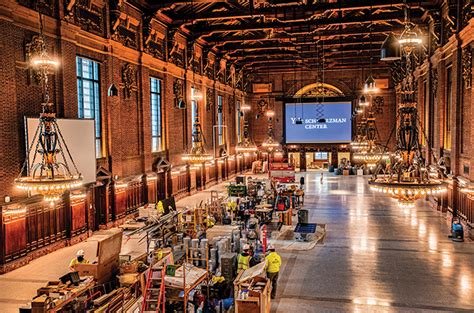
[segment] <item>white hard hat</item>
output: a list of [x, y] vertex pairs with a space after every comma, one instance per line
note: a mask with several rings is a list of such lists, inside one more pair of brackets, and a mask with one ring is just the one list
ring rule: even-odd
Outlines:
[[250, 249], [250, 245], [249, 244], [245, 244], [243, 247], [244, 252], [245, 250], [249, 250]]
[[84, 256], [85, 254], [84, 250], [80, 249], [82, 250], [78, 250], [76, 254], [78, 256]]
[[275, 250], [275, 246], [272, 244], [271, 243], [268, 247], [269, 250]]

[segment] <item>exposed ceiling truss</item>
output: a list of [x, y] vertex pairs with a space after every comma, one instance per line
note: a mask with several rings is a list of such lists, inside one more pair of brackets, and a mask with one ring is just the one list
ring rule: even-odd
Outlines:
[[[135, 0], [136, 4], [149, 11], [167, 16], [170, 20], [169, 27], [183, 32], [193, 41], [201, 42], [205, 49], [214, 51], [219, 57], [223, 57], [241, 67], [273, 67], [292, 62], [304, 67], [310, 67], [318, 64], [318, 60], [324, 55], [328, 67], [363, 66], [371, 61], [377, 62], [377, 50], [389, 32], [400, 34], [403, 28], [405, 0], [354, 0], [350, 1], [336, 0], [319, 1], [315, 0], [193, 0], [186, 1], [154, 0]], [[437, 1], [406, 0], [409, 7], [410, 19], [415, 23], [419, 23], [424, 13], [437, 5]]]

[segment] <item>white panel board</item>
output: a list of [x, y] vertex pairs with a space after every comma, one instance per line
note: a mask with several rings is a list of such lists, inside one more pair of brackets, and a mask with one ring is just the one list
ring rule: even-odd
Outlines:
[[[96, 181], [95, 133], [94, 124], [94, 119], [64, 119], [58, 118], [57, 122], [66, 143], [77, 167], [79, 171], [82, 175], [84, 184], [90, 183]], [[26, 136], [28, 147], [30, 146], [39, 123], [39, 118], [26, 118], [25, 120]], [[73, 170], [73, 165], [69, 163], [71, 170]], [[31, 163], [32, 156], [30, 156], [30, 161]], [[36, 141], [33, 146], [35, 148]]]

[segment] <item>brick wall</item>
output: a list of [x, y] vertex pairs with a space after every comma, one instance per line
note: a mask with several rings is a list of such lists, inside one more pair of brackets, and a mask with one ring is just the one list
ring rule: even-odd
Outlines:
[[[305, 86], [316, 82], [317, 72], [305, 72], [294, 75], [290, 72], [262, 74], [255, 78], [256, 82], [266, 83], [268, 82], [272, 84], [272, 93], [251, 94], [252, 112], [248, 113], [251, 131], [258, 146], [267, 136], [268, 124], [266, 116], [255, 117], [258, 115], [257, 104], [262, 99], [269, 102], [270, 106], [274, 108], [275, 116], [273, 119], [274, 135], [278, 141], [283, 141], [284, 131], [284, 121], [283, 117], [284, 103], [283, 99], [289, 95], [293, 95], [296, 91]], [[360, 95], [367, 73], [361, 70], [333, 71], [329, 69], [325, 73], [325, 83], [335, 86], [343, 92], [347, 97], [349, 102], [355, 99]], [[380, 136], [380, 142], [384, 144], [386, 143], [395, 124], [396, 114], [395, 93], [392, 85], [388, 88], [382, 89], [376, 96], [382, 97], [384, 104], [382, 108], [383, 112], [375, 115], [377, 119], [376, 123]], [[374, 77], [377, 79], [389, 79], [388, 72], [388, 68], [374, 71]], [[353, 124], [353, 133], [356, 134], [355, 124], [357, 120]], [[392, 145], [396, 142], [393, 137], [389, 144]], [[331, 101], [328, 97], [325, 101]]]
[[[216, 98], [210, 111], [206, 111], [205, 98], [198, 103], [201, 121], [208, 151], [213, 153], [213, 126], [216, 122], [217, 95], [222, 95], [224, 100], [224, 123], [228, 126], [229, 150], [233, 151], [235, 132], [235, 110], [229, 110], [229, 99], [235, 94], [238, 99], [244, 98], [244, 93], [229, 86], [200, 75], [194, 75], [189, 71], [140, 51], [143, 45], [143, 38], [138, 38], [138, 49], [132, 49], [119, 42], [87, 32], [84, 27], [70, 23], [59, 23], [52, 17], [44, 16], [44, 29], [48, 51], [60, 60], [60, 68], [50, 77], [51, 97], [55, 101], [58, 117], [77, 118], [78, 103], [77, 98], [76, 56], [86, 57], [98, 62], [100, 67], [100, 91], [104, 158], [98, 160], [98, 166], [102, 166], [121, 179], [146, 173], [152, 170], [152, 164], [162, 157], [169, 160], [174, 166], [184, 165], [180, 157], [191, 145], [191, 134], [192, 128], [190, 98], [191, 87], [194, 83], [205, 97], [207, 87], [215, 89]], [[29, 8], [20, 5], [14, 0], [0, 10], [0, 62], [0, 84], [4, 91], [0, 100], [0, 140], [4, 148], [0, 149], [0, 161], [2, 165], [0, 172], [0, 200], [6, 195], [16, 198], [26, 196], [13, 188], [13, 180], [19, 173], [25, 154], [24, 131], [24, 116], [38, 116], [41, 109], [41, 89], [30, 81], [25, 61], [25, 44], [37, 33], [38, 25], [37, 13]], [[162, 119], [165, 150], [156, 154], [151, 151], [150, 77], [162, 78]], [[136, 89], [128, 99], [124, 98], [122, 68], [129, 63], [136, 71]], [[175, 79], [183, 80], [188, 107], [184, 110], [175, 108], [173, 86]], [[134, 7], [125, 7], [124, 12], [132, 19], [141, 20], [141, 14]], [[120, 89], [119, 97], [107, 97], [107, 89], [112, 82]], [[59, 5], [58, 17], [63, 16], [63, 6]], [[110, 34], [111, 30], [107, 28], [102, 34]], [[166, 29], [162, 27], [161, 31], [166, 33]]]

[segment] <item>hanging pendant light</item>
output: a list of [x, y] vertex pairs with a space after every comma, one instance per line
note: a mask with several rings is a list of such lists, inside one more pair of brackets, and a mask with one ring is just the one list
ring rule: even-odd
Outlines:
[[[369, 75], [366, 80], [364, 84], [363, 91], [364, 94], [372, 94], [378, 92], [378, 89], [376, 85], [376, 82], [372, 75], [372, 56], [370, 56], [369, 71]], [[372, 46], [372, 22], [371, 22], [369, 27], [370, 31], [369, 35], [370, 41], [370, 46]], [[372, 7], [371, 10], [372, 12]]]
[[204, 140], [201, 126], [199, 116], [199, 108], [198, 101], [202, 100], [202, 96], [195, 87], [195, 75], [193, 70], [193, 85], [191, 89], [191, 99], [196, 102], [196, 113], [195, 118], [193, 122], [192, 133], [192, 146], [189, 152], [182, 155], [182, 160], [192, 164], [201, 164], [214, 159], [214, 157], [206, 152], [204, 145]]
[[[402, 50], [406, 66], [406, 71], [407, 75], [402, 82], [402, 86], [396, 90], [400, 95], [401, 100], [398, 110], [398, 118], [399, 118], [397, 134], [397, 149], [389, 161], [386, 167], [380, 166], [371, 179], [369, 179], [369, 184], [372, 190], [387, 194], [398, 201], [400, 207], [413, 207], [416, 200], [423, 198], [427, 196], [447, 192], [447, 188], [442, 179], [446, 175], [439, 164], [429, 165], [423, 156], [422, 146], [419, 140], [419, 133], [425, 134], [419, 128], [419, 120], [417, 114], [416, 90], [413, 73], [411, 53], [415, 51], [411, 48]], [[429, 143], [425, 136], [429, 153], [432, 153]], [[406, 40], [407, 44], [414, 41]], [[431, 156], [436, 159], [434, 155]]]
[[364, 124], [364, 128], [361, 132], [362, 139], [359, 143], [353, 154], [354, 160], [360, 161], [366, 164], [370, 168], [374, 168], [379, 162], [388, 160], [390, 155], [385, 148], [377, 143], [377, 137], [378, 132], [376, 127], [375, 118], [373, 112], [369, 110], [368, 116]]
[[378, 88], [377, 88], [375, 79], [373, 78], [372, 73], [370, 73], [364, 84], [363, 92], [366, 94], [372, 94], [378, 92]]
[[280, 147], [280, 143], [275, 140], [273, 136], [273, 128], [271, 123], [271, 119], [269, 119], [268, 124], [268, 133], [267, 131], [268, 136], [262, 143], [262, 147], [270, 152], [279, 147]]
[[399, 41], [392, 32], [387, 37], [383, 43], [381, 47], [381, 55], [380, 60], [383, 61], [393, 61], [398, 60], [401, 58], [400, 53], [400, 45]]
[[[119, 94], [119, 90], [116, 85], [112, 82], [107, 91], [108, 98], [109, 97], [117, 97]], [[112, 75], [112, 79], [113, 81], [114, 73], [113, 55], [113, 49], [111, 46], [111, 55], [112, 59], [111, 61], [112, 67], [111, 65]]]
[[258, 149], [256, 145], [254, 144], [249, 135], [249, 124], [247, 120], [248, 119], [245, 119], [244, 124], [244, 130], [243, 132], [244, 136], [243, 140], [239, 143], [237, 144], [236, 148], [235, 148], [238, 153], [242, 153], [246, 154], [253, 153], [257, 152]]
[[422, 44], [422, 39], [418, 35], [409, 19], [409, 7], [406, 0], [404, 2], [405, 6], [404, 7], [404, 23], [405, 27], [403, 32], [398, 40], [400, 47], [406, 55], [409, 55]]
[[108, 96], [110, 97], [114, 97], [118, 96], [119, 92], [119, 91], [115, 84], [113, 82], [109, 87], [107, 93]]
[[365, 95], [362, 94], [359, 99], [359, 106], [364, 107], [370, 106], [369, 105], [369, 103], [366, 98]]
[[197, 111], [193, 125], [192, 140], [192, 147], [188, 153], [182, 155], [182, 160], [192, 164], [201, 164], [213, 160], [213, 156], [207, 153], [204, 147], [204, 143], [202, 131], [198, 113]]
[[[38, 193], [42, 195], [45, 201], [53, 202], [60, 199], [65, 192], [82, 185], [82, 176], [79, 172], [70, 153], [57, 122], [54, 106], [49, 100], [48, 72], [59, 64], [49, 57], [47, 52], [43, 34], [43, 26], [42, 17], [40, 13], [40, 31], [41, 49], [37, 55], [33, 57], [30, 66], [39, 73], [42, 90], [43, 103], [38, 126], [32, 139], [31, 144], [27, 149], [27, 155], [21, 171], [19, 175], [14, 182], [16, 187], [25, 191]], [[25, 170], [27, 171], [27, 176], [21, 176]], [[73, 164], [73, 168], [70, 168], [69, 164]]]

